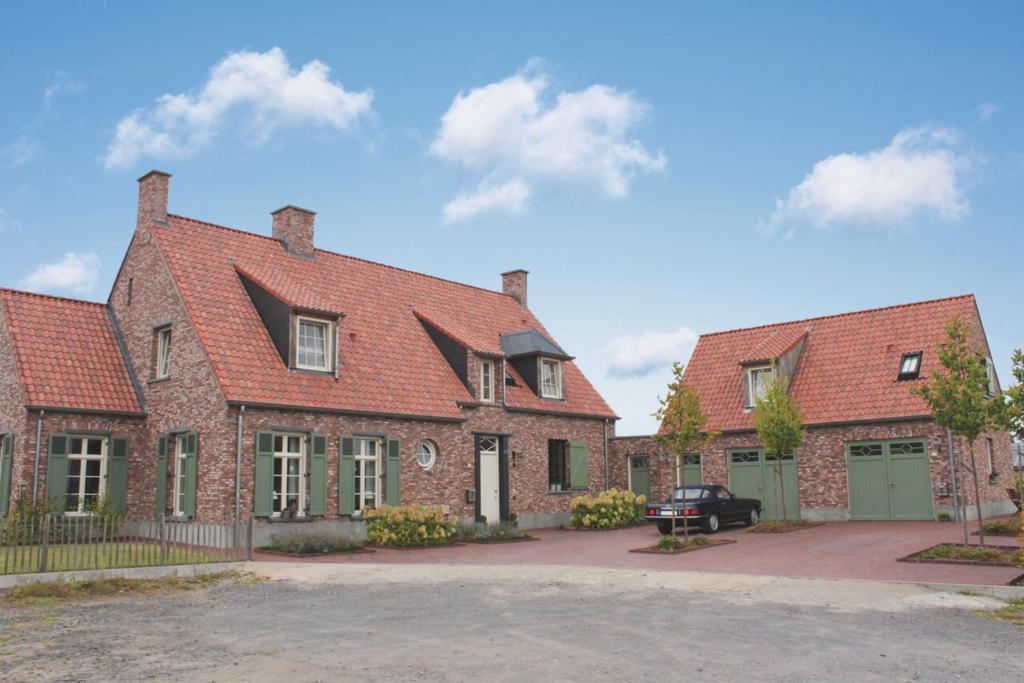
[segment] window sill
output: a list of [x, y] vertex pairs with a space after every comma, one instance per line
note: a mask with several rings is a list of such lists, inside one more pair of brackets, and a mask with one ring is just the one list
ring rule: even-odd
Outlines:
[[272, 517], [268, 517], [266, 522], [273, 524], [296, 524], [309, 523], [313, 522], [313, 518], [309, 516], [303, 516], [301, 517], [290, 518]]
[[565, 495], [569, 495], [575, 492], [573, 490], [569, 490], [553, 491], [549, 490], [548, 495], [556, 496]]
[[171, 379], [170, 375], [165, 376], [157, 378], [152, 378], [146, 381], [149, 386], [150, 385], [165, 382]]

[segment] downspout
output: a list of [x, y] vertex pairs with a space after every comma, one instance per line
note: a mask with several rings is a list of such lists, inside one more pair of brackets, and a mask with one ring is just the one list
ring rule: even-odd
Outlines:
[[507, 371], [506, 366], [506, 360], [507, 360], [504, 356], [502, 359], [502, 376], [501, 380], [502, 386], [502, 404], [503, 408], [507, 408], [506, 391], [507, 387], [506, 380], [506, 375]]
[[[947, 438], [951, 477], [952, 496], [954, 516], [954, 520], [959, 522], [961, 513], [960, 510], [957, 475], [952, 432], [947, 428]], [[964, 545], [968, 543], [966, 524], [966, 513], [964, 513]]]
[[608, 491], [610, 482], [609, 479], [609, 447], [608, 426], [609, 420], [605, 419], [603, 422], [603, 450], [604, 478], [604, 489]]
[[35, 453], [34, 464], [33, 484], [32, 507], [36, 506], [38, 498], [38, 484], [40, 464], [42, 428], [45, 410], [40, 410], [37, 420]]
[[243, 422], [246, 406], [240, 404], [237, 423], [236, 465], [235, 488], [235, 505], [234, 518], [236, 524], [240, 522], [240, 498], [243, 439]]

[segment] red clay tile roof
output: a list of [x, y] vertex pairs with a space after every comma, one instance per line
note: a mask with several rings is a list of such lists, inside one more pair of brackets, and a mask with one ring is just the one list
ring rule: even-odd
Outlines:
[[957, 316], [973, 326], [976, 345], [988, 351], [973, 295], [964, 296], [702, 335], [685, 370], [684, 381], [697, 389], [709, 418], [709, 427], [725, 431], [753, 429], [753, 413], [744, 412], [742, 362], [780, 356], [806, 333], [806, 340], [791, 387], [791, 395], [801, 409], [807, 424], [815, 424], [926, 416], [930, 412], [922, 400], [908, 392], [918, 381], [897, 381], [899, 366], [903, 353], [923, 351], [921, 378], [940, 366], [935, 348], [945, 340], [944, 324]]
[[106, 307], [102, 304], [4, 289], [0, 289], [0, 303], [3, 307], [13, 342], [25, 402], [28, 406], [122, 413], [140, 413], [141, 409], [133, 384], [116, 339]]
[[[287, 255], [280, 242], [271, 238], [172, 215], [169, 228], [153, 227], [153, 233], [173, 275], [226, 398], [233, 402], [319, 408], [358, 412], [458, 419], [464, 417], [457, 403], [474, 401], [421, 324], [419, 315], [477, 352], [501, 355], [500, 334], [531, 327], [548, 334], [531, 312], [504, 294], [317, 249], [313, 260]], [[344, 315], [340, 328], [340, 376], [288, 371], [240, 280], [240, 271], [290, 305]], [[573, 363], [565, 363], [565, 402], [542, 401], [526, 388], [508, 391], [509, 406], [558, 413], [614, 417], [614, 413]]]

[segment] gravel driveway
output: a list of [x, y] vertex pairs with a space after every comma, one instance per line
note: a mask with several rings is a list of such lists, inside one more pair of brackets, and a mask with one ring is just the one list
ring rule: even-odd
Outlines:
[[694, 676], [713, 681], [928, 680], [1020, 681], [1024, 631], [976, 614], [976, 609], [995, 605], [991, 600], [864, 582], [831, 582], [710, 575], [549, 567], [377, 566], [292, 567], [275, 565], [264, 573], [283, 578], [257, 583], [228, 583], [200, 591], [50, 608], [5, 609], [0, 615], [0, 680], [250, 680], [290, 682], [302, 680], [650, 680]]

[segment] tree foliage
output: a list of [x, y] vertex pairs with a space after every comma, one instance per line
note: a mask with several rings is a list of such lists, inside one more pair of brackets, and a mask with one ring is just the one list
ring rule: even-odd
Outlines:
[[1007, 419], [1011, 433], [1015, 439], [1024, 441], [1024, 351], [1019, 348], [1014, 351], [1012, 359], [1012, 372], [1016, 383], [1005, 391], [1007, 402]]
[[[720, 431], [708, 429], [709, 418], [702, 408], [700, 397], [696, 390], [683, 382], [683, 366], [678, 362], [673, 364], [673, 381], [668, 385], [665, 397], [659, 397], [659, 407], [653, 416], [660, 422], [660, 428], [654, 439], [669, 450], [675, 457], [680, 477], [679, 485], [686, 486], [684, 459], [687, 454], [700, 453], [719, 437]], [[687, 521], [684, 515], [684, 536], [688, 535]], [[673, 536], [675, 531], [675, 516], [672, 520]]]
[[755, 397], [755, 429], [767, 455], [774, 455], [774, 474], [779, 484], [782, 518], [787, 519], [785, 488], [782, 456], [795, 450], [804, 441], [803, 417], [798, 407], [788, 393], [788, 379], [775, 377], [766, 388], [763, 397]]
[[937, 424], [966, 440], [970, 457], [969, 469], [973, 477], [976, 511], [978, 519], [980, 541], [984, 545], [980, 491], [974, 446], [976, 439], [983, 433], [1008, 427], [1008, 405], [1002, 400], [994, 400], [989, 391], [988, 373], [984, 359], [970, 342], [970, 326], [957, 317], [945, 325], [947, 340], [936, 349], [943, 369], [932, 371], [926, 384], [912, 388], [912, 393], [921, 397], [929, 407]]

